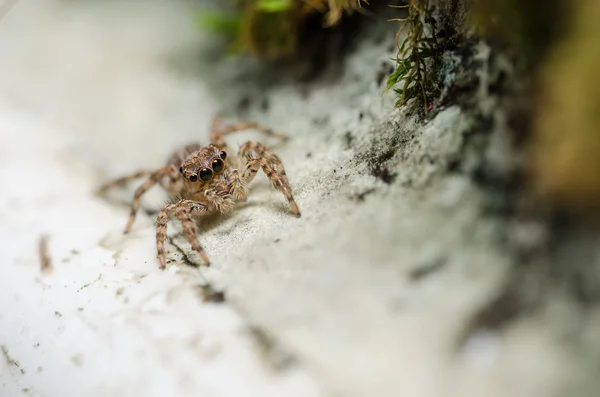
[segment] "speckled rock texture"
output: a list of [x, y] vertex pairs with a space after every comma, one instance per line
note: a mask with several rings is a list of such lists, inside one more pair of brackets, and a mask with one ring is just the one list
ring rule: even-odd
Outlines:
[[[263, 71], [253, 61], [217, 57], [213, 38], [193, 27], [194, 3], [174, 1], [39, 1], [19, 2], [0, 23], [0, 231], [2, 246], [0, 266], [0, 396], [70, 396], [361, 397], [424, 396], [465, 397], [594, 395], [600, 316], [591, 304], [584, 309], [571, 295], [530, 271], [520, 272], [514, 246], [536, 246], [548, 233], [543, 224], [513, 220], [490, 208], [499, 198], [477, 179], [483, 164], [501, 175], [516, 163], [501, 127], [485, 133], [481, 116], [500, 118], [487, 90], [489, 50], [477, 44], [461, 73], [481, 74], [470, 107], [449, 103], [426, 122], [393, 107], [393, 95], [381, 95], [380, 67], [389, 68], [395, 27], [384, 21], [370, 24], [344, 57], [342, 67], [319, 80], [303, 84]], [[154, 217], [167, 198], [157, 186], [146, 197], [130, 235], [122, 235], [135, 183], [103, 200], [92, 191], [107, 180], [137, 170], [159, 168], [173, 151], [192, 140], [207, 144], [210, 119], [220, 111], [228, 122], [253, 119], [287, 133], [291, 139], [282, 143], [248, 130], [227, 140], [234, 148], [250, 138], [264, 141], [281, 157], [303, 216], [296, 219], [262, 173], [254, 181], [249, 200], [228, 217], [210, 217], [199, 224], [199, 240], [214, 264], [203, 268], [174, 221], [169, 225], [168, 270], [160, 271], [155, 254]], [[504, 316], [502, 301], [516, 279], [520, 291], [535, 286], [548, 293], [534, 311]], [[592, 237], [571, 236], [564, 261], [577, 263], [579, 256], [567, 253], [582, 244], [591, 264], [598, 261]], [[37, 239], [47, 233], [53, 273], [41, 274]], [[448, 75], [448, 85], [461, 77]], [[481, 319], [491, 309], [492, 320]]]

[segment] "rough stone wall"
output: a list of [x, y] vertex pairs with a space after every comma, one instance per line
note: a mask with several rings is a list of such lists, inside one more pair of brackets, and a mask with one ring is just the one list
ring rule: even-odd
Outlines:
[[[250, 62], [242, 69], [238, 61], [201, 57], [212, 44], [191, 26], [189, 5], [177, 2], [36, 2], [21, 2], [0, 24], [0, 146], [2, 262], [0, 268], [0, 343], [5, 360], [0, 365], [0, 395], [95, 396], [518, 396], [591, 395], [598, 315], [593, 306], [584, 308], [540, 267], [557, 262], [534, 254], [539, 265], [522, 272], [518, 246], [541, 246], [549, 232], [544, 223], [515, 219], [500, 211], [509, 199], [488, 180], [500, 180], [515, 165], [501, 115], [488, 89], [495, 65], [485, 45], [473, 45], [471, 54], [456, 55], [451, 84], [465, 86], [471, 100], [451, 101], [426, 123], [393, 108], [393, 97], [383, 96], [378, 66], [390, 61], [393, 31], [384, 23], [367, 29], [335, 75], [309, 84], [271, 81]], [[148, 196], [129, 236], [121, 235], [129, 211], [126, 205], [135, 186], [108, 201], [92, 196], [93, 189], [109, 178], [140, 169], [159, 167], [173, 150], [190, 141], [206, 142], [210, 118], [221, 110], [229, 121], [255, 119], [289, 134], [289, 142], [266, 141], [282, 159], [304, 217], [297, 219], [287, 212], [285, 202], [261, 174], [255, 181], [249, 201], [228, 217], [212, 217], [201, 223], [199, 238], [214, 266], [194, 268], [196, 258], [175, 222], [170, 225], [168, 272], [158, 270], [154, 244], [154, 215], [165, 199], [158, 187]], [[560, 251], [565, 262], [577, 262], [582, 248], [597, 262], [590, 232], [579, 238], [574, 232]], [[47, 232], [54, 271], [50, 276], [40, 274], [36, 239]], [[521, 312], [532, 286], [540, 288], [531, 312]], [[233, 147], [248, 139], [265, 139], [251, 131], [230, 138]], [[514, 309], [506, 309], [506, 296], [515, 296]]]

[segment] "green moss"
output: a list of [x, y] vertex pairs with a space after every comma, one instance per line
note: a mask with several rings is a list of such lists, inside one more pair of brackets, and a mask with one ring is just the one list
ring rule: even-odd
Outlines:
[[[396, 106], [402, 106], [412, 100], [417, 100], [423, 108], [424, 112], [428, 112], [429, 99], [439, 91], [431, 70], [429, 60], [439, 55], [439, 45], [436, 35], [436, 22], [431, 14], [429, 0], [410, 0], [409, 5], [396, 7], [408, 9], [408, 17], [401, 19], [393, 19], [402, 23], [398, 36], [407, 35], [399, 46], [396, 58], [396, 70], [389, 76], [385, 92], [393, 89], [397, 96]], [[401, 88], [393, 88], [400, 84]]]
[[229, 36], [235, 36], [240, 28], [241, 20], [240, 16], [217, 12], [211, 11], [207, 12], [203, 12], [199, 14], [197, 20], [199, 27], [205, 30]]
[[211, 11], [204, 11], [197, 14], [196, 22], [199, 28], [205, 31], [219, 35], [225, 38], [229, 41], [229, 45], [227, 48], [226, 53], [233, 54], [240, 53], [243, 49], [243, 43], [238, 39], [242, 24], [242, 19], [239, 14]]
[[243, 16], [241, 30], [238, 39], [242, 41], [245, 50], [258, 57], [267, 60], [275, 60], [287, 57], [294, 53], [298, 37], [297, 31], [299, 19], [293, 8], [284, 9], [280, 7], [276, 12], [274, 7], [265, 12], [260, 7], [260, 1], [255, 4], [247, 7]]
[[277, 13], [287, 11], [292, 9], [294, 4], [291, 0], [258, 0], [256, 3], [256, 9], [261, 12], [270, 13]]
[[289, 0], [229, 0], [226, 5], [232, 7], [232, 13], [209, 11], [202, 11], [198, 17], [199, 25], [202, 29], [222, 35], [231, 41], [230, 51], [242, 51], [250, 53], [258, 58], [273, 61], [287, 58], [296, 53], [302, 23], [310, 16], [314, 14], [323, 14], [323, 27], [327, 28], [336, 24], [342, 19], [344, 14], [349, 14], [358, 9], [365, 0], [307, 0], [303, 1]]

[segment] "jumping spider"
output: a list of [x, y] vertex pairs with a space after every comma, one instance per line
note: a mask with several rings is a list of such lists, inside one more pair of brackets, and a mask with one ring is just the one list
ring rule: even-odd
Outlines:
[[100, 187], [98, 194], [104, 194], [107, 190], [146, 175], [146, 180], [135, 192], [131, 206], [131, 211], [124, 233], [128, 233], [133, 225], [140, 201], [141, 196], [158, 182], [175, 201], [163, 207], [158, 214], [156, 222], [156, 247], [161, 270], [165, 268], [165, 256], [164, 243], [166, 238], [167, 222], [175, 217], [181, 221], [185, 236], [207, 265], [211, 265], [208, 258], [197, 239], [196, 232], [192, 219], [215, 211], [224, 214], [230, 213], [234, 208], [236, 201], [245, 201], [248, 194], [247, 186], [254, 178], [259, 168], [263, 170], [276, 189], [282, 193], [289, 203], [291, 210], [298, 218], [301, 214], [292, 193], [282, 162], [275, 154], [269, 151], [259, 142], [249, 141], [243, 144], [236, 156], [230, 156], [230, 150], [224, 140], [225, 135], [248, 129], [255, 129], [267, 135], [287, 139], [284, 135], [278, 133], [255, 122], [242, 122], [219, 128], [221, 118], [217, 115], [213, 120], [210, 131], [211, 144], [207, 146], [196, 144], [187, 145], [172, 155], [165, 166], [155, 171], [142, 171], [114, 180]]

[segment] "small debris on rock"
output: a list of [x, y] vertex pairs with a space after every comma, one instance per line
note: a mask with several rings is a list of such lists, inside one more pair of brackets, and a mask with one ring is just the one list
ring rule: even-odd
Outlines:
[[242, 112], [244, 112], [248, 110], [251, 104], [251, 100], [250, 97], [246, 96], [244, 96], [239, 102], [237, 106], [237, 111]]
[[266, 112], [267, 111], [269, 110], [270, 106], [270, 104], [268, 98], [264, 98], [261, 103], [261, 109]]
[[370, 188], [366, 190], [351, 197], [357, 201], [362, 202], [366, 201], [365, 200], [366, 196], [376, 191], [376, 189], [374, 188]]
[[439, 270], [444, 266], [444, 260], [438, 260], [423, 266], [414, 269], [409, 272], [409, 276], [410, 280], [414, 281], [418, 281]]
[[354, 140], [354, 138], [351, 133], [351, 131], [347, 131], [344, 135], [344, 136], [345, 149], [350, 149]]
[[204, 302], [222, 303], [225, 302], [226, 297], [224, 292], [222, 291], [215, 290], [211, 285], [207, 284], [208, 285], [203, 285], [198, 288], [200, 288], [201, 296]]
[[386, 184], [390, 184], [395, 180], [397, 175], [394, 173], [390, 172], [388, 168], [384, 166], [378, 165], [372, 169], [371, 174], [381, 180]]
[[78, 354], [71, 357], [71, 360], [75, 366], [80, 367], [84, 366], [83, 365], [83, 355], [79, 354]]
[[0, 346], [0, 348], [5, 359], [7, 364], [10, 365], [17, 367], [20, 370], [21, 374], [25, 374], [25, 369], [21, 368], [19, 362], [12, 357], [11, 356], [5, 346]]
[[296, 358], [289, 352], [283, 349], [271, 335], [261, 328], [254, 326], [250, 326], [249, 329], [250, 334], [266, 362], [275, 370], [282, 371], [291, 367], [296, 363]]
[[48, 235], [42, 235], [39, 240], [39, 250], [40, 266], [42, 274], [51, 274], [53, 271], [53, 267], [51, 258], [49, 254], [48, 245]]

